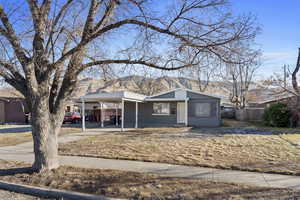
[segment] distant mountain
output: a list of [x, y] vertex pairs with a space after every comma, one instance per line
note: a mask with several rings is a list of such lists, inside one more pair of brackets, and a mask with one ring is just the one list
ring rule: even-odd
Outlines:
[[[141, 93], [147, 95], [151, 95], [159, 92], [166, 91], [171, 89], [180, 88], [186, 88], [194, 90], [199, 91], [197, 81], [191, 79], [180, 77], [170, 77], [166, 76], [157, 78], [148, 78], [141, 76], [127, 76], [116, 79], [107, 81], [105, 81], [102, 79], [95, 79], [91, 78], [83, 79], [80, 81], [77, 88], [74, 92], [73, 97], [77, 98], [86, 94], [104, 91], [126, 90], [134, 92]], [[225, 83], [215, 81], [210, 83], [205, 93], [222, 96], [227, 96], [229, 91], [230, 86], [228, 84], [226, 87]]]
[[[110, 80], [90, 78], [81, 79], [77, 87], [73, 93], [71, 98], [78, 98], [85, 95], [89, 93], [93, 93], [97, 92], [106, 91], [106, 92], [120, 90], [126, 90], [143, 94], [148, 95], [152, 95], [164, 91], [166, 91], [177, 88], [186, 88], [194, 90], [199, 92], [199, 88], [196, 80], [191, 79], [182, 77], [173, 77], [165, 76], [157, 78], [149, 78], [141, 76], [128, 76]], [[261, 101], [272, 98], [272, 95], [274, 95], [274, 89], [268, 89], [256, 83], [253, 83], [250, 88], [249, 95], [249, 102]], [[212, 81], [209, 85], [204, 93], [215, 95], [222, 97], [225, 99], [229, 96], [231, 87], [230, 83], [227, 83], [219, 81]], [[20, 93], [16, 92], [13, 88], [9, 87], [2, 87], [0, 90], [0, 97], [18, 97], [22, 96]]]

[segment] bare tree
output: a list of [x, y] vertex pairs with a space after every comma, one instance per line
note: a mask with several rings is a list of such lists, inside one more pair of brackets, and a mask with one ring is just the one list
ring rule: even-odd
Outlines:
[[[17, 5], [12, 5], [7, 2], [0, 6], [0, 35], [1, 47], [7, 54], [0, 59], [0, 74], [6, 82], [23, 94], [29, 107], [32, 117], [32, 130], [35, 159], [32, 167], [37, 171], [53, 169], [59, 167], [57, 137], [62, 123], [66, 102], [71, 95], [78, 81], [78, 74], [93, 66], [120, 65], [140, 65], [163, 70], [176, 70], [200, 64], [195, 58], [204, 52], [218, 58], [224, 62], [233, 62], [230, 55], [238, 53], [228, 47], [228, 44], [234, 41], [242, 41], [252, 39], [256, 34], [258, 30], [254, 25], [254, 20], [252, 16], [234, 17], [227, 8], [227, 0], [186, 0], [172, 1], [172, 5], [166, 6], [158, 11], [154, 8], [155, 2], [144, 0], [91, 0], [87, 1], [73, 0], [20, 0]], [[117, 45], [116, 39], [126, 36], [123, 45], [135, 40], [138, 34], [142, 34], [144, 39], [148, 41], [148, 49], [140, 53], [131, 49], [131, 53], [124, 54], [114, 49], [123, 48]], [[91, 49], [93, 44], [97, 44], [99, 48], [96, 56]], [[194, 54], [187, 59], [184, 55], [187, 50], [193, 50]], [[91, 57], [96, 59], [90, 61]]]
[[[292, 86], [294, 91], [293, 93], [295, 96], [296, 97], [294, 103], [294, 107], [292, 110], [292, 115], [293, 113], [292, 120], [292, 126], [299, 126], [300, 118], [300, 91], [297, 78], [300, 68], [300, 47], [298, 50], [298, 56], [296, 66], [293, 72], [292, 73]], [[286, 84], [285, 85], [286, 87]]]
[[145, 95], [150, 96], [162, 91], [162, 85], [158, 84], [158, 80], [157, 78], [159, 74], [160, 73], [156, 70], [153, 70], [149, 68], [145, 67], [142, 67], [141, 72], [140, 70], [142, 76], [137, 76], [134, 81], [135, 81], [135, 89], [134, 87], [135, 92], [141, 93]]
[[[242, 63], [227, 63], [225, 66], [226, 73], [227, 72], [225, 77], [222, 77], [230, 84], [225, 84], [230, 86], [230, 90], [229, 97], [230, 101], [236, 106], [234, 107], [241, 109], [245, 107], [246, 105], [247, 98], [250, 85], [252, 84], [253, 78], [256, 72], [260, 65], [259, 59], [260, 55], [260, 51], [254, 51], [248, 47], [243, 45], [241, 45], [235, 50], [237, 50], [244, 53], [243, 54], [249, 58], [248, 62]], [[239, 56], [238, 54], [237, 60], [239, 60]]]
[[205, 92], [210, 84], [211, 79], [215, 78], [216, 73], [220, 67], [220, 60], [217, 58], [211, 57], [210, 54], [204, 54], [200, 56], [199, 55], [197, 59], [201, 60], [200, 64], [196, 66], [193, 66], [188, 68], [182, 69], [180, 74], [186, 77], [188, 77], [196, 82], [197, 87], [200, 92]]

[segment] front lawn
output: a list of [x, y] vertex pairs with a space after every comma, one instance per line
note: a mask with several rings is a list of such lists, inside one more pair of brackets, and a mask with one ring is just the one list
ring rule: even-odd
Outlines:
[[[118, 198], [163, 200], [172, 199], [183, 199], [187, 200], [194, 199], [280, 199], [294, 198], [300, 195], [300, 191], [295, 191], [287, 189], [281, 189], [249, 186], [240, 184], [223, 183], [219, 182], [181, 178], [173, 178], [151, 174], [129, 172], [125, 171], [111, 170], [89, 169], [79, 168], [64, 166], [52, 171], [39, 174], [26, 172], [26, 167], [30, 165], [23, 163], [0, 160], [0, 180], [22, 184], [43, 187], [68, 190], [105, 196]], [[17, 167], [19, 169], [12, 169]]]
[[135, 131], [121, 132], [116, 132], [108, 134], [88, 137], [81, 140], [68, 143], [60, 146], [59, 151], [61, 155], [69, 155], [86, 156], [106, 158], [136, 160], [196, 166], [203, 166], [230, 169], [235, 169], [264, 172], [271, 172], [287, 174], [300, 174], [300, 149], [296, 146], [292, 144], [290, 140], [294, 142], [300, 141], [299, 135], [295, 134], [272, 135], [254, 134], [221, 134], [218, 136], [206, 134], [202, 134], [200, 128], [198, 133], [177, 128], [167, 129], [159, 128], [161, 129], [139, 129]]
[[[31, 131], [26, 131], [24, 132], [14, 132], [4, 133], [0, 133], [0, 147], [3, 146], [12, 146], [23, 143], [32, 141], [32, 136]], [[81, 129], [77, 128], [62, 128], [60, 133], [59, 135], [61, 136], [73, 133], [77, 133], [81, 131]]]

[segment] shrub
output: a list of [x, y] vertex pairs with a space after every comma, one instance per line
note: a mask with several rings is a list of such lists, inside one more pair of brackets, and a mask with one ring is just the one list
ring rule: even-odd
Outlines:
[[264, 116], [264, 120], [265, 124], [269, 126], [280, 127], [288, 127], [290, 122], [291, 113], [288, 108], [286, 104], [282, 103], [277, 103], [275, 104], [271, 104], [271, 106], [265, 110]]

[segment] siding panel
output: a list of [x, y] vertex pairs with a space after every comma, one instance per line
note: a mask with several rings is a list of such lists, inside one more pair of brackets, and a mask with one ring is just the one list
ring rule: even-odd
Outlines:
[[[144, 103], [141, 103], [139, 108], [140, 110], [140, 114], [139, 123], [141, 126], [142, 127], [156, 127], [169, 126], [173, 126], [177, 124], [177, 116], [176, 114], [162, 115], [152, 115], [153, 109], [153, 102], [148, 102]], [[168, 103], [175, 104], [176, 104], [176, 102], [170, 102]], [[170, 105], [170, 107], [174, 106], [176, 105]]]
[[[191, 99], [188, 104], [188, 124], [189, 126], [206, 127], [211, 127], [220, 126], [220, 115], [218, 107], [219, 107], [219, 100], [215, 99], [211, 98], [213, 99]], [[195, 116], [196, 104], [198, 103], [210, 103], [211, 105], [211, 116], [209, 117], [199, 117]]]
[[127, 128], [134, 128], [135, 126], [135, 102], [125, 101], [124, 104], [124, 127]]
[[152, 97], [152, 99], [159, 98], [175, 98], [175, 92], [173, 92], [175, 91], [164, 94], [158, 96]]

